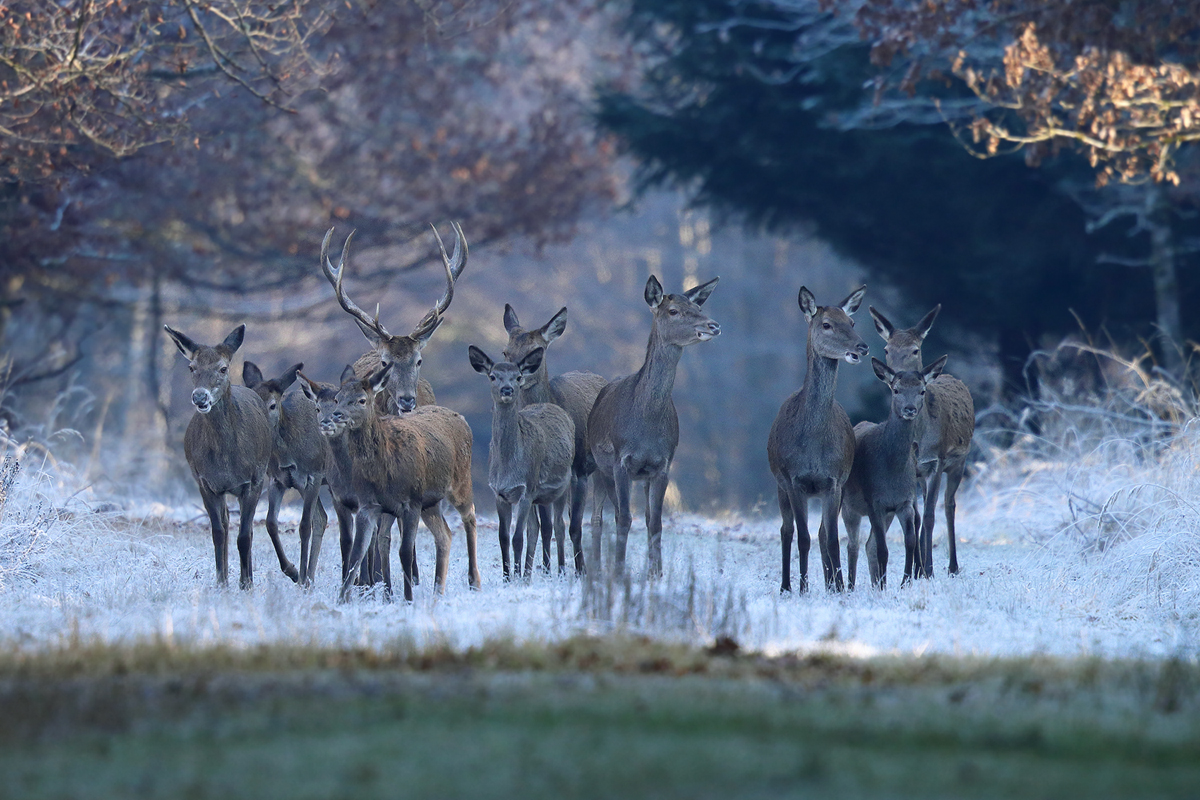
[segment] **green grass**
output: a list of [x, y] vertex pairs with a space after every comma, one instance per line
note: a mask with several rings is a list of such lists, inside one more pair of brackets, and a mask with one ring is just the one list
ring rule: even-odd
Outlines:
[[181, 649], [162, 644], [123, 649], [77, 645], [56, 653], [0, 656], [0, 797], [295, 797], [687, 797], [1015, 797], [1197, 797], [1200, 780], [1200, 673], [1195, 664], [1045, 660], [855, 659], [825, 656], [776, 658], [674, 647], [640, 639], [608, 638], [522, 646], [504, 641], [469, 651], [415, 650], [400, 644], [386, 651]]

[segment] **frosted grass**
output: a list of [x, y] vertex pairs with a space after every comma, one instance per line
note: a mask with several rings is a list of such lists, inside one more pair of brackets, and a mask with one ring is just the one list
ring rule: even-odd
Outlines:
[[[623, 630], [663, 639], [707, 644], [724, 635], [765, 653], [830, 651], [855, 655], [937, 653], [988, 656], [1196, 657], [1200, 652], [1200, 481], [1196, 469], [1200, 430], [1192, 424], [1172, 439], [1125, 437], [1028, 437], [999, 453], [959, 493], [960, 576], [946, 576], [945, 527], [939, 508], [933, 580], [900, 587], [904, 550], [896, 526], [889, 533], [889, 585], [884, 593], [865, 588], [840, 596], [823, 591], [818, 550], [813, 546], [808, 573], [817, 588], [805, 596], [780, 596], [778, 517], [672, 515], [664, 533], [665, 579], [653, 584], [644, 581], [645, 531], [637, 522], [630, 537], [630, 582], [591, 591], [572, 577], [535, 575], [530, 582], [502, 583], [491, 497], [478, 497], [482, 591], [467, 590], [465, 546], [456, 515], [449, 517], [455, 533], [447, 594], [435, 598], [429, 581], [418, 587], [414, 604], [384, 603], [376, 590], [345, 605], [336, 602], [340, 558], [335, 523], [326, 532], [315, 588], [303, 592], [282, 574], [260, 522], [254, 541], [255, 587], [251, 592], [217, 588], [208, 526], [197, 498], [174, 504], [96, 497], [66, 476], [26, 466], [10, 478], [0, 516], [0, 645], [32, 651], [79, 642], [131, 643], [145, 640], [250, 647], [262, 643], [384, 648], [400, 642], [463, 648], [490, 640], [553, 641], [578, 634]], [[423, 528], [418, 541], [418, 562], [432, 578], [433, 544]], [[297, 508], [284, 513], [285, 544], [295, 560]], [[229, 562], [236, 585], [236, 547]]]

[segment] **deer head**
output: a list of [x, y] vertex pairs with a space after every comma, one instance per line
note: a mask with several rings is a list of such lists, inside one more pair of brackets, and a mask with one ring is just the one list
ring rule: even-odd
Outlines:
[[[331, 423], [347, 431], [360, 429], [372, 423], [377, 413], [375, 398], [378, 393], [384, 390], [392, 365], [385, 365], [367, 377], [362, 379], [355, 376], [352, 367], [343, 372], [342, 382], [337, 392], [331, 414]], [[323, 433], [325, 428], [323, 413], [321, 422]]]
[[438, 245], [446, 274], [447, 285], [443, 295], [407, 335], [392, 335], [380, 321], [378, 305], [373, 318], [350, 299], [344, 287], [346, 261], [354, 232], [347, 237], [337, 267], [329, 260], [329, 246], [333, 231], [332, 227], [323, 240], [321, 254], [322, 270], [334, 289], [339, 303], [344, 310], [351, 315], [380, 358], [382, 365], [392, 367], [387, 389], [395, 407], [390, 409], [395, 412], [407, 412], [415, 408], [421, 356], [421, 352], [442, 321], [442, 316], [452, 301], [455, 283], [465, 267], [469, 248], [458, 223], [451, 223], [456, 237], [452, 255], [447, 255], [443, 242], [435, 227], [431, 226]]
[[915, 371], [906, 370], [902, 371], [895, 370], [875, 358], [870, 359], [876, 377], [890, 387], [892, 394], [892, 413], [904, 420], [913, 420], [919, 415], [923, 406], [928, 382], [940, 375], [949, 356], [945, 355], [923, 370]]
[[269, 419], [273, 427], [278, 425], [280, 413], [279, 409], [283, 394], [296, 380], [299, 372], [303, 367], [303, 363], [294, 364], [278, 378], [266, 380], [258, 366], [252, 362], [246, 360], [243, 365], [243, 384], [257, 393], [264, 401], [266, 405]]
[[198, 413], [207, 414], [224, 398], [230, 394], [229, 366], [233, 356], [244, 340], [245, 324], [234, 329], [221, 344], [211, 347], [199, 344], [182, 333], [164, 325], [166, 331], [182, 354], [188, 359], [194, 387], [191, 400]]
[[868, 308], [874, 322], [876, 330], [885, 343], [885, 353], [887, 364], [895, 370], [920, 370], [922, 366], [921, 347], [941, 308], [939, 303], [914, 327], [906, 330], [897, 330], [887, 318], [873, 307]]
[[701, 306], [707, 301], [720, 278], [714, 278], [681, 294], [665, 294], [657, 278], [651, 274], [644, 289], [644, 299], [652, 311], [654, 319], [653, 325], [661, 342], [682, 347], [710, 340], [720, 334], [720, 325], [701, 311]]
[[798, 299], [799, 305], [809, 324], [808, 341], [811, 348], [821, 357], [837, 360], [844, 359], [847, 363], [856, 364], [869, 354], [869, 348], [854, 329], [855, 322], [850, 317], [860, 306], [866, 287], [861, 287], [846, 298], [838, 306], [818, 306], [812, 292], [802, 285]]
[[479, 348], [471, 344], [469, 348], [469, 360], [475, 371], [488, 377], [491, 382], [492, 400], [499, 405], [506, 405], [516, 402], [526, 381], [537, 372], [543, 363], [544, 349], [540, 347], [534, 349], [517, 363], [508, 361], [496, 363]]

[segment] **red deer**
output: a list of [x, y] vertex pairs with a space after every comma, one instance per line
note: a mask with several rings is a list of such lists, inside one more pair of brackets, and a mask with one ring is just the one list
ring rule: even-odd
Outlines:
[[[400, 416], [380, 415], [376, 401], [386, 383], [391, 366], [385, 366], [365, 379], [356, 378], [352, 367], [347, 367], [330, 416], [331, 425], [344, 429], [351, 492], [357, 503], [355, 530], [340, 598], [348, 600], [356, 571], [385, 512], [396, 518], [401, 530], [400, 558], [404, 577], [404, 598], [411, 601], [416, 526], [423, 513], [436, 542], [435, 590], [445, 591], [451, 533], [440, 511], [441, 500], [447, 500], [460, 512], [466, 533], [469, 566], [468, 579], [474, 589], [480, 585], [476, 549], [476, 527], [471, 478], [471, 430], [462, 416], [441, 406], [425, 406]], [[391, 596], [389, 556], [387, 547], [381, 550], [386, 595]]]
[[[475, 371], [490, 378], [493, 409], [491, 439], [489, 451], [489, 484], [496, 495], [503, 574], [505, 581], [510, 579], [509, 529], [514, 505], [518, 510], [512, 540], [515, 571], [520, 574], [523, 537], [530, 510], [535, 506], [540, 522], [545, 568], [549, 570], [550, 537], [552, 529], [557, 539], [559, 571], [565, 570], [564, 523], [562, 518], [574, 457], [575, 430], [569, 414], [562, 408], [552, 403], [524, 404], [521, 400], [522, 383], [542, 367], [543, 348], [535, 348], [518, 363], [495, 362], [473, 344], [469, 349], [469, 360]], [[525, 577], [531, 577], [537, 535], [530, 534], [525, 562]], [[582, 571], [581, 541], [573, 540], [577, 571]]]
[[918, 419], [927, 399], [927, 385], [939, 375], [948, 357], [944, 356], [924, 370], [896, 372], [873, 357], [872, 366], [877, 377], [890, 387], [891, 397], [889, 417], [884, 423], [861, 422], [853, 428], [857, 442], [852, 470], [843, 492], [841, 515], [847, 531], [847, 585], [852, 590], [855, 586], [861, 517], [867, 516], [871, 525], [866, 551], [871, 584], [885, 589], [888, 554], [885, 535], [894, 517], [899, 517], [904, 535], [905, 551], [904, 582], [911, 580], [915, 566], [919, 577], [924, 567], [924, 554], [918, 547], [916, 507]]
[[[435, 227], [431, 226], [438, 245], [446, 275], [447, 285], [443, 295], [407, 335], [392, 335], [379, 319], [378, 305], [372, 318], [347, 295], [344, 285], [346, 262], [354, 231], [346, 239], [336, 268], [329, 259], [329, 247], [333, 229], [328, 231], [322, 243], [321, 264], [324, 274], [334, 289], [339, 304], [353, 319], [372, 346], [371, 350], [361, 356], [354, 364], [355, 374], [363, 379], [385, 365], [392, 365], [386, 391], [379, 394], [382, 413], [397, 414], [406, 413], [419, 406], [436, 404], [436, 399], [431, 385], [418, 375], [422, 362], [421, 352], [442, 321], [442, 316], [451, 304], [456, 282], [465, 268], [468, 256], [468, 246], [460, 226], [451, 222], [456, 237], [452, 255], [448, 256], [442, 240]], [[373, 551], [365, 558], [362, 582], [368, 584], [379, 582], [382, 578], [380, 571], [380, 553]], [[381, 543], [388, 538], [392, 522], [389, 515], [383, 517], [384, 535], [377, 540]], [[412, 580], [419, 581], [419, 574], [414, 562]]]
[[812, 292], [801, 286], [798, 303], [809, 324], [806, 349], [807, 370], [802, 388], [783, 402], [768, 437], [768, 459], [777, 483], [778, 502], [781, 513], [782, 573], [781, 592], [790, 592], [791, 545], [796, 529], [800, 576], [799, 592], [808, 591], [808, 559], [811, 543], [807, 520], [809, 499], [817, 496], [822, 502], [822, 521], [817, 535], [826, 587], [841, 592], [843, 588], [837, 524], [843, 488], [850, 475], [855, 453], [855, 434], [844, 408], [834, 399], [839, 361], [857, 365], [870, 351], [855, 330], [851, 316], [860, 305], [866, 287], [859, 288], [836, 306], [818, 306]]
[[[925, 577], [932, 576], [932, 543], [937, 497], [942, 474], [947, 475], [944, 500], [949, 554], [949, 575], [958, 573], [955, 524], [956, 494], [964, 475], [975, 424], [974, 406], [970, 391], [960, 380], [943, 372], [929, 384], [924, 408], [918, 422], [918, 469], [921, 483], [929, 482], [924, 492], [920, 536]], [[878, 333], [885, 341], [886, 364], [894, 370], [922, 370], [921, 346], [940, 309], [939, 304], [912, 329], [898, 330], [877, 310], [869, 308]]]
[[230, 361], [243, 341], [246, 325], [239, 325], [221, 343], [212, 347], [199, 344], [180, 332], [163, 326], [179, 350], [188, 359], [194, 387], [191, 399], [196, 410], [185, 432], [184, 447], [186, 459], [199, 488], [204, 507], [209, 515], [219, 584], [223, 586], [228, 584], [229, 516], [225, 494], [237, 497], [240, 513], [237, 543], [240, 561], [239, 587], [247, 591], [253, 584], [252, 553], [253, 517], [265, 480], [271, 449], [272, 435], [264, 403], [258, 395], [246, 387], [232, 385], [229, 376]]
[[679, 439], [679, 423], [671, 392], [684, 347], [713, 339], [720, 334], [720, 326], [700, 310], [719, 281], [718, 277], [680, 294], [665, 294], [656, 276], [649, 277], [643, 295], [653, 314], [646, 359], [637, 373], [607, 383], [598, 396], [587, 420], [587, 444], [597, 466], [594, 499], [592, 559], [599, 568], [599, 552], [602, 535], [602, 504], [607, 496], [615, 507], [616, 539], [612, 562], [614, 575], [624, 573], [627, 538], [632, 523], [630, 496], [633, 480], [646, 481], [646, 516], [648, 539], [648, 572], [653, 577], [662, 576], [662, 507], [669, 480], [669, 471]]
[[[302, 392], [286, 390], [294, 383], [303, 363], [294, 365], [278, 378], [267, 380], [254, 362], [243, 363], [243, 384], [258, 394], [265, 402], [273, 433], [273, 446], [268, 468], [268, 508], [266, 526], [284, 572], [302, 586], [309, 587], [313, 582], [328, 516], [318, 496], [331, 456], [328, 441], [320, 432], [316, 404]], [[284, 493], [290, 488], [299, 491], [303, 503], [298, 533], [300, 541], [300, 566], [298, 571], [287, 559], [279, 540], [278, 513]]]
[[[570, 537], [574, 548], [576, 573], [584, 570], [584, 557], [582, 551], [582, 518], [587, 497], [588, 477], [595, 469], [595, 462], [587, 446], [586, 433], [588, 416], [600, 391], [607, 382], [603, 377], [590, 372], [574, 371], [549, 378], [547, 360], [544, 356], [536, 372], [525, 377], [521, 386], [521, 403], [526, 406], [536, 403], [552, 403], [561, 407], [568, 413], [574, 426], [575, 443], [570, 492]], [[545, 349], [563, 334], [567, 321], [567, 308], [562, 308], [542, 327], [530, 330], [522, 328], [512, 305], [505, 305], [503, 321], [509, 337], [503, 353], [505, 361], [518, 364], [536, 348]], [[531, 519], [530, 540], [535, 541], [538, 519]]]

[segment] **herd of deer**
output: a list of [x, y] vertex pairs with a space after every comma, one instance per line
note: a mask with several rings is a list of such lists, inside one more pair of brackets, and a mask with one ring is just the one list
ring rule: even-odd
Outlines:
[[[236, 496], [240, 511], [238, 538], [241, 589], [253, 586], [251, 551], [254, 513], [265, 483], [268, 488], [267, 530], [284, 574], [304, 587], [312, 584], [328, 518], [319, 493], [327, 485], [338, 521], [342, 561], [340, 600], [348, 600], [357, 585], [383, 582], [385, 596], [391, 597], [391, 526], [398, 521], [405, 600], [411, 600], [419, 575], [414, 546], [419, 519], [436, 540], [435, 590], [445, 591], [452, 534], [441, 509], [446, 502], [459, 512], [467, 540], [469, 586], [480, 588], [471, 472], [472, 432], [462, 415], [436, 404], [432, 386], [419, 376], [422, 350], [442, 321], [469, 253], [461, 228], [454, 223], [455, 243], [451, 255], [434, 228], [448, 284], [441, 298], [408, 335], [394, 335], [350, 299], [343, 285], [352, 232], [335, 267], [328, 256], [332, 228], [322, 243], [321, 266], [342, 308], [352, 317], [373, 348], [344, 369], [338, 385], [309, 380], [298, 363], [269, 381], [252, 361], [243, 364], [243, 385], [233, 385], [228, 371], [246, 332], [241, 324], [217, 346], [204, 346], [168, 326], [165, 330], [190, 363], [195, 411], [184, 436], [184, 451], [211, 522], [218, 582], [228, 581], [229, 512], [224, 495]], [[671, 392], [683, 348], [719, 336], [721, 327], [701, 310], [718, 278], [679, 294], [667, 294], [652, 275], [643, 294], [653, 316], [645, 361], [638, 372], [610, 382], [588, 371], [549, 376], [545, 351], [566, 329], [566, 307], [538, 329], [525, 329], [509, 304], [502, 319], [509, 338], [500, 363], [475, 346], [468, 348], [471, 367], [490, 380], [493, 411], [488, 477], [496, 497], [503, 578], [522, 575], [522, 552], [528, 526], [523, 575], [531, 575], [540, 529], [543, 569], [550, 570], [550, 535], [556, 539], [559, 571], [565, 570], [565, 540], [569, 531], [576, 574], [600, 571], [604, 504], [614, 507], [616, 530], [608, 549], [613, 574], [624, 573], [633, 481], [644, 481], [649, 575], [662, 575], [662, 508], [680, 430]], [[798, 301], [809, 324], [805, 385], [784, 402], [769, 434], [768, 451], [782, 518], [782, 592], [791, 591], [791, 546], [797, 534], [801, 592], [808, 590], [808, 502], [815, 496], [823, 505], [818, 540], [827, 589], [854, 588], [861, 517], [868, 517], [867, 561], [872, 585], [885, 587], [887, 562], [886, 530], [898, 516], [905, 538], [905, 579], [932, 575], [933, 514], [942, 474], [946, 475], [945, 504], [951, 574], [957, 572], [954, 495], [962, 478], [974, 425], [972, 398], [962, 382], [942, 372], [946, 356], [923, 368], [920, 347], [941, 306], [909, 330], [898, 330], [872, 307], [876, 329], [886, 341], [886, 364], [872, 358], [875, 374], [892, 389], [891, 411], [886, 422], [852, 425], [834, 396], [839, 362], [859, 363], [869, 352], [850, 318], [862, 301], [864, 286], [836, 306], [820, 306], [803, 286]], [[299, 568], [287, 558], [277, 525], [280, 502], [289, 487], [302, 495]], [[593, 497], [591, 552], [584, 556], [581, 526], [590, 475]], [[838, 546], [838, 511], [848, 531], [848, 574], [843, 582]], [[923, 514], [916, 511], [923, 486]]]

